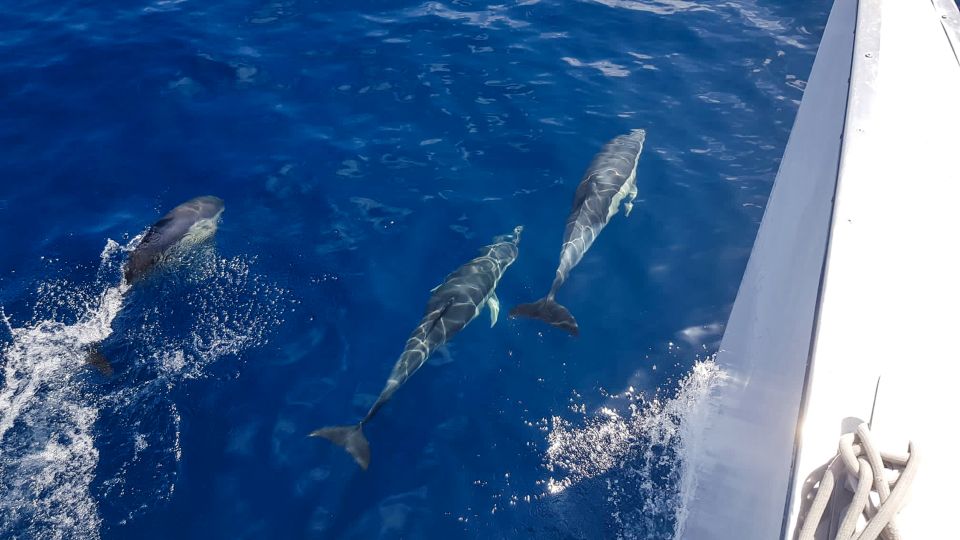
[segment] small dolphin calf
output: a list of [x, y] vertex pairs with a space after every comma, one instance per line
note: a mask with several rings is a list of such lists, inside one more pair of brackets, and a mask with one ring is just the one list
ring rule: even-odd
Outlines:
[[412, 332], [380, 395], [364, 418], [357, 425], [323, 428], [312, 432], [310, 436], [323, 437], [345, 448], [364, 470], [368, 468], [370, 459], [369, 444], [361, 429], [409, 378], [424, 364], [432, 353], [476, 318], [485, 305], [490, 310], [491, 326], [496, 323], [499, 311], [499, 300], [494, 292], [499, 280], [518, 255], [518, 244], [522, 227], [514, 228], [513, 234], [496, 237], [494, 243], [483, 248], [480, 256], [468, 262], [446, 277], [442, 283], [433, 289], [420, 325]]
[[579, 335], [578, 325], [569, 310], [555, 301], [555, 295], [566, 279], [571, 269], [577, 265], [605, 226], [618, 211], [623, 200], [625, 215], [630, 215], [637, 192], [636, 183], [636, 169], [645, 139], [645, 130], [636, 129], [611, 141], [596, 155], [576, 191], [571, 212], [568, 216], [559, 263], [551, 289], [545, 297], [533, 303], [519, 305], [509, 312], [511, 317], [521, 316], [539, 319], [574, 335]]
[[212, 236], [216, 231], [219, 220], [224, 208], [223, 200], [213, 196], [200, 196], [183, 203], [173, 209], [151, 226], [130, 255], [124, 267], [124, 279], [127, 285], [131, 285], [144, 277], [175, 247], [188, 247]]

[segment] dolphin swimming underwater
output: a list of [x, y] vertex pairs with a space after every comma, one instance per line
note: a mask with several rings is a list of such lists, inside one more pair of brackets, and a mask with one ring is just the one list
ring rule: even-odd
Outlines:
[[636, 180], [636, 170], [645, 139], [645, 129], [635, 129], [608, 142], [592, 161], [576, 191], [571, 211], [567, 219], [559, 265], [551, 289], [545, 297], [533, 303], [519, 305], [510, 311], [510, 317], [522, 316], [538, 319], [566, 331], [575, 336], [579, 334], [579, 329], [576, 321], [569, 310], [554, 300], [556, 293], [565, 281], [571, 269], [577, 265], [602, 230], [619, 210], [620, 203], [624, 201], [624, 214], [629, 217], [637, 193]]
[[485, 305], [490, 310], [491, 327], [496, 323], [499, 311], [499, 301], [495, 293], [495, 289], [502, 275], [518, 256], [518, 246], [522, 226], [517, 226], [512, 234], [495, 237], [494, 243], [483, 248], [480, 255], [448, 275], [441, 284], [434, 288], [419, 326], [412, 332], [379, 397], [360, 422], [351, 426], [326, 427], [313, 431], [309, 436], [325, 438], [345, 448], [365, 471], [368, 467], [370, 459], [369, 444], [362, 431], [363, 427], [393, 395], [427, 360], [436, 349], [445, 343], [477, 317]]
[[224, 202], [216, 196], [200, 196], [178, 205], [150, 227], [130, 255], [124, 267], [124, 279], [127, 285], [131, 285], [141, 279], [160, 263], [173, 248], [188, 247], [212, 236], [216, 231], [219, 220], [224, 208]]

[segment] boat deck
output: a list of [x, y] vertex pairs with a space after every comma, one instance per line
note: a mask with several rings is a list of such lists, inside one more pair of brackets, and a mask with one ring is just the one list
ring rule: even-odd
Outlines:
[[872, 427], [882, 450], [905, 453], [907, 441], [914, 440], [925, 454], [910, 502], [897, 521], [906, 538], [935, 538], [941, 532], [960, 473], [952, 473], [951, 423], [954, 388], [960, 377], [960, 355], [951, 343], [960, 328], [960, 280], [958, 276], [960, 216], [960, 18], [953, 0], [836, 0], [717, 359], [730, 378], [695, 420], [702, 428], [688, 460], [686, 518], [678, 525], [677, 538], [793, 538], [802, 499], [800, 491], [809, 474], [835, 455], [840, 434], [873, 417]]

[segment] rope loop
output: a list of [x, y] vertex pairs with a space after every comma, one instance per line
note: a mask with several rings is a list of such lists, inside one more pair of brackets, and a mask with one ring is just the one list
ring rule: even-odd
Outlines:
[[[893, 519], [904, 504], [919, 465], [920, 455], [914, 443], [909, 442], [907, 456], [881, 452], [875, 447], [867, 423], [861, 423], [855, 433], [848, 433], [841, 436], [837, 455], [827, 464], [799, 534], [797, 540], [813, 540], [833, 495], [838, 480], [844, 481], [853, 496], [843, 515], [834, 538], [838, 540], [874, 540], [879, 537], [888, 540], [900, 540], [901, 536]], [[865, 524], [858, 533], [857, 526], [862, 516]], [[870, 496], [875, 493], [877, 502]], [[891, 473], [897, 473], [891, 480]]]

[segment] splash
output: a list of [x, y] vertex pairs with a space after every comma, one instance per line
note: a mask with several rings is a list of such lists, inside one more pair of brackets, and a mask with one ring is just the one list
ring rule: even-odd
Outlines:
[[547, 482], [547, 491], [552, 494], [558, 494], [585, 478], [592, 478], [615, 467], [629, 451], [634, 435], [628, 422], [615, 411], [608, 408], [602, 408], [599, 416], [581, 428], [574, 428], [571, 423], [557, 416], [551, 418], [552, 428], [548, 437], [547, 463], [550, 471], [567, 471], [566, 475], [558, 480], [552, 477]]
[[[545, 464], [551, 475], [546, 482], [547, 493], [557, 496], [583, 483], [601, 481], [619, 539], [659, 538], [666, 525], [671, 527], [682, 512], [683, 458], [688, 453], [693, 431], [689, 422], [713, 388], [724, 380], [724, 374], [712, 359], [696, 362], [691, 371], [679, 382], [675, 393], [665, 398], [655, 397], [648, 400], [631, 389], [620, 395], [612, 396], [610, 407], [601, 408], [596, 414], [585, 416], [582, 426], [578, 426], [557, 416], [550, 419]], [[625, 407], [613, 407], [622, 403]]]
[[[188, 272], [181, 271], [168, 282], [173, 285], [155, 296], [150, 310], [145, 311], [137, 329], [129, 337], [149, 352], [146, 363], [158, 378], [172, 383], [180, 380], [202, 378], [210, 365], [225, 357], [235, 357], [247, 350], [267, 344], [270, 330], [280, 325], [289, 294], [253, 271], [255, 258], [234, 257], [229, 259], [218, 257], [210, 245], [185, 255], [176, 268], [189, 268]], [[181, 334], [171, 339], [171, 318], [180, 319]]]
[[[28, 537], [98, 536], [100, 519], [89, 489], [98, 460], [98, 452], [93, 443], [92, 428], [97, 418], [98, 408], [84, 399], [76, 380], [81, 373], [90, 347], [107, 339], [112, 333], [112, 323], [122, 308], [126, 284], [106, 288], [101, 294], [89, 297], [61, 282], [51, 282], [38, 288], [41, 300], [35, 311], [34, 322], [17, 329], [5, 315], [4, 321], [11, 335], [11, 342], [2, 348], [3, 380], [0, 390], [0, 484], [4, 492], [0, 499], [0, 532], [26, 532]], [[44, 303], [50, 312], [69, 311], [80, 314], [72, 325], [40, 317]], [[119, 244], [110, 240], [101, 254], [101, 265], [107, 264], [120, 249]]]
[[[37, 285], [32, 318], [20, 326], [0, 311], [10, 337], [0, 348], [0, 537], [49, 538], [98, 538], [103, 524], [104, 504], [129, 517], [172, 494], [179, 460], [180, 417], [170, 394], [179, 382], [204, 376], [209, 365], [228, 355], [238, 356], [251, 347], [265, 343], [269, 330], [280, 322], [286, 293], [252, 272], [250, 259], [218, 257], [211, 246], [204, 246], [168, 267], [149, 294], [152, 307], [137, 305], [138, 290], [132, 290], [120, 280], [122, 259], [139, 242], [139, 236], [123, 246], [111, 240], [104, 247], [94, 283], [84, 285], [57, 278]], [[86, 359], [93, 346], [120, 342], [128, 348], [113, 357], [124, 360], [115, 376], [107, 380], [86, 365]], [[126, 476], [149, 470], [150, 485], [127, 486]], [[175, 314], [184, 331], [171, 331], [168, 323], [178, 304], [185, 311]], [[113, 328], [122, 311], [127, 321]]]

